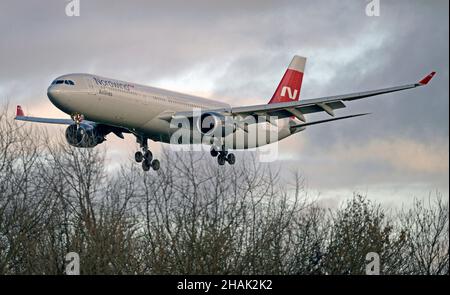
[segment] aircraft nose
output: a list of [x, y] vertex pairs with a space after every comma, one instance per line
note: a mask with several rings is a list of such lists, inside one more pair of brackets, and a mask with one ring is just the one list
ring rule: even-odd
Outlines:
[[53, 101], [58, 101], [63, 99], [63, 90], [59, 87], [58, 86], [60, 85], [52, 85], [48, 88], [47, 93], [47, 95], [50, 100]]
[[67, 100], [64, 95], [63, 90], [58, 86], [60, 85], [51, 85], [47, 90], [47, 95], [50, 100], [53, 104], [59, 105], [65, 101]]
[[47, 90], [47, 95], [50, 101], [58, 108], [67, 113], [71, 112], [71, 109], [70, 111], [72, 101], [64, 89], [61, 89], [60, 85], [51, 85]]
[[54, 98], [59, 94], [61, 93], [61, 90], [60, 90], [53, 86], [50, 86], [47, 91], [48, 96]]

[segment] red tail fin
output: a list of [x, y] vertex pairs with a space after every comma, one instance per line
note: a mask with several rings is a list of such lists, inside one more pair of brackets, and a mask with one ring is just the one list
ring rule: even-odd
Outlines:
[[17, 105], [16, 112], [16, 116], [20, 117], [21, 116], [25, 116], [23, 111], [20, 105]]
[[298, 56], [294, 56], [290, 64], [277, 88], [273, 96], [269, 102], [269, 104], [274, 103], [285, 102], [299, 100], [302, 83], [304, 71], [305, 70], [306, 58]]

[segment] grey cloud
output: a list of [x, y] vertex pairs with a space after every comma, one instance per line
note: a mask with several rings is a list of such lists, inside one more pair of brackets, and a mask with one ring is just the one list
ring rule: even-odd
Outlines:
[[[67, 72], [91, 72], [120, 79], [149, 84], [164, 80], [177, 79], [196, 74], [195, 69], [201, 68], [211, 74], [200, 78], [212, 84], [212, 96], [237, 105], [268, 102], [293, 54], [306, 55], [308, 60], [302, 92], [303, 98], [331, 95], [413, 82], [434, 69], [439, 73], [428, 87], [347, 104], [349, 108], [338, 113], [373, 112], [371, 116], [313, 127], [291, 139], [290, 144], [281, 143], [280, 152], [290, 153], [290, 146], [303, 146], [301, 153], [288, 162], [294, 167], [306, 167], [305, 172], [317, 188], [351, 187], [355, 183], [383, 183], [392, 178], [400, 184], [423, 182], [448, 191], [448, 180], [444, 181], [440, 175], [415, 171], [401, 175], [387, 158], [377, 163], [378, 158], [363, 157], [358, 161], [349, 161], [339, 152], [349, 145], [363, 146], [370, 141], [384, 142], [392, 138], [418, 143], [429, 151], [440, 145], [448, 148], [449, 65], [448, 26], [448, 0], [424, 1], [399, 1], [381, 0], [381, 16], [368, 18], [364, 12], [367, 1], [119, 1], [81, 0], [81, 17], [68, 18], [64, 13], [65, 1], [52, 0], [40, 1], [0, 1], [0, 66], [0, 97], [21, 102], [46, 103], [45, 88], [54, 77]], [[333, 181], [321, 181], [321, 175], [333, 174]], [[313, 115], [311, 121], [325, 115]], [[448, 178], [448, 170], [443, 176]]]

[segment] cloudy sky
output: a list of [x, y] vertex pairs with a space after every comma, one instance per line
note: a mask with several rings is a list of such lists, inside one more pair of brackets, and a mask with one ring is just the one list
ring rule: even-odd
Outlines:
[[[301, 98], [311, 98], [398, 85], [414, 82], [435, 69], [438, 73], [429, 86], [347, 104], [350, 108], [339, 111], [339, 115], [361, 112], [372, 112], [369, 116], [312, 127], [280, 144], [280, 160], [273, 165], [282, 165], [285, 171], [299, 169], [305, 177], [309, 188], [327, 200], [335, 201], [356, 191], [379, 199], [386, 204], [407, 202], [413, 197], [423, 197], [436, 190], [448, 197], [449, 183], [449, 56], [449, 2], [445, 0], [380, 0], [380, 16], [366, 16], [366, 6], [370, 0], [326, 1], [120, 1], [80, 0], [80, 16], [68, 17], [64, 10], [69, 1], [57, 0], [13, 1], [0, 0], [0, 102], [21, 103], [28, 114], [59, 117], [65, 116], [46, 99], [46, 88], [55, 76], [72, 72], [86, 72], [208, 97], [238, 105], [267, 103], [294, 53], [308, 57]], [[127, 159], [135, 148], [134, 139], [130, 136], [123, 142], [112, 137], [106, 145], [113, 159]], [[313, 115], [310, 119], [322, 118], [324, 115]]]

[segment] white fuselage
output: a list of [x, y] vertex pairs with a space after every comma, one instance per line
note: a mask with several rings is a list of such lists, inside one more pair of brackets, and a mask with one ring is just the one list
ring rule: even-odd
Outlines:
[[[225, 103], [185, 94], [102, 77], [88, 74], [69, 74], [57, 78], [48, 89], [48, 97], [54, 105], [69, 115], [82, 114], [86, 120], [126, 128], [137, 134], [143, 134], [152, 140], [169, 143], [174, 130], [170, 125], [170, 121], [164, 118], [178, 112], [194, 111], [192, 109], [231, 109], [231, 106]], [[292, 134], [289, 127], [289, 120], [278, 120], [276, 138], [267, 135], [266, 130], [268, 123], [255, 124], [255, 128], [250, 128], [246, 135], [257, 140], [243, 140], [245, 131], [238, 129], [229, 136], [234, 138], [232, 148], [239, 149], [253, 148], [278, 141]], [[54, 84], [58, 80], [70, 80], [75, 85], [61, 84]]]

